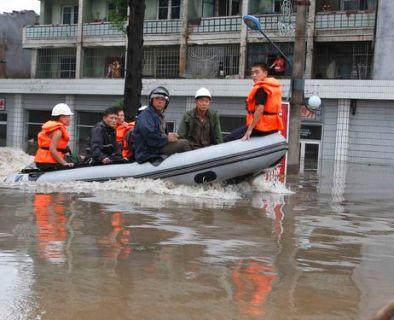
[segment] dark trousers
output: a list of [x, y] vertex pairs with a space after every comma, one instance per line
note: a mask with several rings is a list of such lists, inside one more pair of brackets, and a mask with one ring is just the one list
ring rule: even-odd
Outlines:
[[160, 150], [160, 153], [167, 155], [171, 155], [176, 153], [180, 153], [188, 151], [192, 150], [191, 149], [188, 140], [184, 139], [180, 139], [176, 141], [169, 143]]
[[[244, 136], [248, 128], [249, 127], [245, 125], [233, 131], [227, 136], [224, 138], [224, 142], [227, 142], [240, 139]], [[272, 134], [277, 132], [277, 130], [270, 131], [266, 131], [266, 132], [253, 129], [251, 136], [264, 136]]]
[[37, 168], [41, 170], [42, 171], [49, 171], [62, 169], [66, 168], [59, 163], [36, 163]]

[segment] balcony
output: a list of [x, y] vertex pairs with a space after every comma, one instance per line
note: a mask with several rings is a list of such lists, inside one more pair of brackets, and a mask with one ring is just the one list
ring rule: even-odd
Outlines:
[[225, 17], [203, 18], [199, 19], [200, 24], [192, 25], [191, 33], [205, 33], [228, 32], [239, 32], [241, 28], [242, 20], [238, 15], [233, 17]]
[[60, 47], [75, 46], [77, 31], [77, 25], [35, 25], [33, 26], [28, 26], [23, 29], [23, 46], [27, 48], [43, 47], [48, 45], [56, 47], [56, 46]]
[[359, 28], [374, 28], [375, 24], [375, 12], [369, 11], [361, 12], [363, 11], [353, 12], [349, 11], [347, 12], [336, 12], [318, 13], [316, 16], [315, 25], [315, 29], [346, 29]]
[[344, 12], [321, 12], [317, 13], [315, 21], [315, 30], [316, 40], [321, 41], [372, 41], [375, 27], [375, 11], [348, 11]]
[[[317, 12], [315, 23], [315, 33], [317, 41], [357, 41], [368, 41], [372, 40], [375, 23], [375, 11], [349, 11], [345, 12]], [[240, 16], [233, 16], [229, 17], [216, 17], [195, 19], [190, 21], [189, 30], [189, 43], [196, 44], [239, 43], [242, 20]], [[75, 47], [77, 32], [77, 25], [35, 25], [24, 27], [23, 45], [26, 48], [55, 47]], [[144, 39], [145, 45], [179, 45], [182, 21], [178, 19], [172, 20], [145, 20], [144, 25]], [[125, 42], [125, 34], [107, 21], [83, 24], [83, 43], [89, 46], [123, 46]], [[293, 36], [285, 37], [280, 36], [278, 29], [281, 15], [277, 14], [266, 14], [258, 17], [264, 30], [276, 41], [283, 41], [288, 42], [292, 41]], [[255, 32], [249, 32], [249, 42], [261, 42], [261, 35]], [[291, 16], [291, 21], [295, 24], [295, 15]]]

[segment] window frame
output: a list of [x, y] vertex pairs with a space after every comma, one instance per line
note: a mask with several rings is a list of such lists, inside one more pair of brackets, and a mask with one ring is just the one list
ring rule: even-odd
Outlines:
[[96, 121], [94, 124], [82, 124], [81, 122], [81, 118], [82, 114], [94, 114], [99, 115], [99, 122], [102, 118], [102, 112], [96, 110], [94, 111], [77, 111], [75, 116], [76, 118], [75, 130], [76, 136], [76, 140], [75, 138], [76, 144], [76, 151], [82, 153], [86, 152], [85, 151], [80, 149], [82, 144], [80, 143], [81, 137], [81, 133], [80, 128], [88, 128], [92, 129], [97, 123]]
[[[157, 20], [167, 20], [180, 19], [181, 13], [181, 8], [182, 2], [179, 0], [179, 5], [176, 5], [176, 7], [173, 3], [174, 0], [166, 0], [168, 1], [167, 6], [160, 6], [160, 0], [157, 0], [157, 15], [156, 13]], [[160, 18], [159, 13], [160, 15], [160, 9], [163, 9], [161, 8], [165, 8], [167, 9], [166, 18]], [[172, 17], [172, 14], [173, 8], [179, 8], [179, 17]]]
[[[42, 109], [38, 110], [34, 109], [27, 109], [26, 108], [25, 113], [24, 130], [25, 130], [24, 137], [24, 151], [28, 153], [29, 154], [34, 155], [36, 151], [35, 149], [34, 152], [30, 153], [28, 140], [29, 142], [29, 126], [32, 125], [37, 126], [41, 126], [47, 121], [50, 119], [51, 110], [47, 109], [48, 110]], [[38, 122], [36, 121], [34, 122], [30, 120], [31, 112], [43, 112], [48, 113], [48, 115], [47, 119], [42, 122]], [[35, 142], [36, 144], [37, 142], [37, 136], [33, 138]], [[40, 131], [39, 129], [38, 134]]]
[[[64, 5], [62, 6], [61, 15], [61, 24], [66, 25], [78, 24], [78, 21], [79, 9], [78, 5]], [[70, 8], [70, 23], [64, 23], [64, 11], [66, 8]]]

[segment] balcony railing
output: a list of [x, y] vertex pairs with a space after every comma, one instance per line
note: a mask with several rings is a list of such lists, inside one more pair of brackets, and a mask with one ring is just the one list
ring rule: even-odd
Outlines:
[[[371, 11], [362, 11], [358, 12], [337, 12], [317, 13], [315, 29], [320, 29], [373, 28], [375, 24], [375, 12]], [[191, 25], [191, 33], [239, 32], [241, 28], [242, 20], [240, 16], [233, 16], [231, 17], [223, 17], [201, 18], [198, 25]], [[60, 39], [75, 38], [77, 33], [77, 25], [35, 25], [26, 27], [26, 39], [30, 40], [47, 39]], [[181, 20], [145, 20], [143, 31], [145, 35], [174, 34], [179, 34], [181, 27]], [[88, 37], [113, 36], [123, 36], [124, 33], [108, 22], [100, 22], [98, 23], [85, 23], [83, 29], [83, 36]], [[277, 31], [279, 22], [281, 15], [277, 14], [270, 14], [258, 16], [263, 29], [269, 31]], [[292, 14], [291, 21], [295, 23], [296, 16]]]
[[37, 25], [33, 26], [26, 26], [26, 39], [44, 39], [65, 38], [75, 38], [76, 34], [77, 26], [75, 25]]
[[116, 27], [113, 25], [107, 22], [100, 22], [98, 23], [84, 23], [83, 28], [83, 35], [86, 37], [109, 36], [120, 36], [124, 35], [124, 33]]
[[206, 18], [202, 18], [199, 25], [193, 26], [192, 31], [194, 33], [200, 33], [223, 32], [239, 32], [241, 28], [242, 21], [241, 17], [235, 16], [237, 17], [222, 17]]
[[[279, 14], [265, 14], [267, 15], [258, 16], [262, 29], [268, 31], [277, 31], [278, 29], [278, 23], [280, 20], [281, 15]], [[294, 13], [291, 17], [291, 21], [294, 25], [295, 23], [296, 17]]]
[[[77, 31], [77, 25], [36, 25], [25, 27], [26, 31], [26, 39], [32, 40], [39, 39], [48, 39], [71, 38], [76, 37]], [[161, 34], [180, 33], [181, 24], [181, 20], [145, 20], [143, 31], [145, 35], [151, 34]], [[83, 30], [83, 35], [86, 37], [113, 36], [124, 36], [123, 32], [109, 22], [96, 22], [94, 23], [84, 23]]]
[[315, 26], [316, 29], [333, 29], [356, 28], [374, 28], [375, 24], [375, 11], [361, 12], [352, 12], [335, 12], [319, 13], [316, 15]]
[[[144, 22], [143, 31], [145, 35], [152, 34], [163, 34], [180, 33], [181, 20], [145, 20]], [[100, 23], [88, 23], [84, 24], [84, 36], [105, 36], [112, 35], [121, 36], [125, 34], [116, 27], [108, 22], [102, 22]]]
[[144, 23], [144, 27], [143, 31], [145, 35], [152, 34], [165, 34], [176, 33], [180, 33], [181, 25], [181, 20], [145, 20]]

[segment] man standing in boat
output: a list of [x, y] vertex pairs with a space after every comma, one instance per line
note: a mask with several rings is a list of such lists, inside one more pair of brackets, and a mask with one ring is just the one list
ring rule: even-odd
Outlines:
[[120, 147], [116, 140], [116, 133], [117, 111], [116, 107], [110, 107], [103, 111], [103, 117], [102, 121], [98, 122], [94, 128], [93, 126], [91, 133], [90, 150], [90, 154], [92, 158], [94, 163], [103, 164], [109, 164], [114, 162], [118, 162], [123, 160]]
[[169, 104], [170, 96], [168, 90], [161, 86], [159, 86], [151, 91], [149, 98], [149, 106], [144, 111], [140, 113], [132, 137], [134, 142], [133, 147], [135, 160], [139, 163], [141, 163], [165, 156], [190, 150], [190, 146], [188, 141], [184, 139], [178, 139], [178, 133], [168, 132], [163, 113]]
[[282, 84], [276, 79], [268, 76], [269, 69], [267, 65], [261, 62], [253, 64], [251, 71], [251, 76], [254, 82], [252, 90], [250, 91], [246, 100], [246, 108], [247, 112], [246, 119], [246, 124], [230, 133], [225, 139], [225, 142], [241, 139], [244, 141], [249, 140], [251, 136], [263, 136], [271, 134], [284, 129], [280, 113], [281, 112], [282, 96]]
[[209, 90], [203, 87], [196, 91], [195, 98], [196, 108], [185, 113], [179, 126], [178, 132], [179, 138], [184, 138], [188, 140], [192, 149], [196, 149], [217, 144], [222, 143], [222, 135], [218, 113], [210, 110], [211, 94]]

